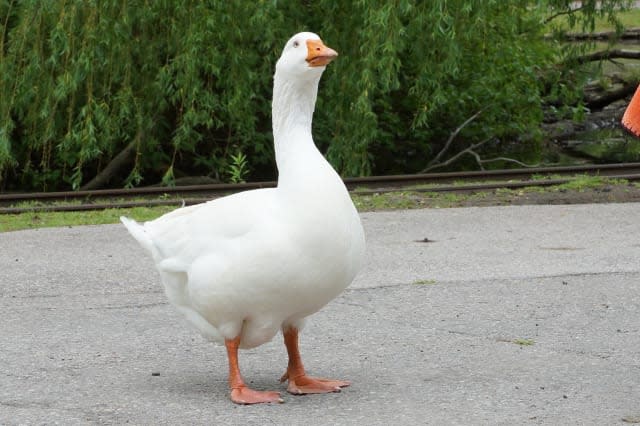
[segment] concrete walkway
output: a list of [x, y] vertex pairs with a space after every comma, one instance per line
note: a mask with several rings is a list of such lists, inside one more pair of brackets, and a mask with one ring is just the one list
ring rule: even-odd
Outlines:
[[[368, 260], [364, 271], [342, 296], [313, 317], [301, 337], [302, 356], [311, 374], [352, 380], [354, 385], [337, 394], [298, 397], [284, 393], [285, 405], [236, 407], [228, 400], [226, 358], [223, 348], [205, 342], [167, 303], [150, 260], [120, 225], [36, 230], [0, 234], [0, 424], [288, 424], [294, 425], [487, 424], [566, 424], [611, 425], [640, 421], [640, 204], [498, 207], [363, 213], [368, 241]], [[265, 346], [241, 353], [242, 372], [255, 388], [285, 390], [278, 382], [287, 362], [280, 336]]]

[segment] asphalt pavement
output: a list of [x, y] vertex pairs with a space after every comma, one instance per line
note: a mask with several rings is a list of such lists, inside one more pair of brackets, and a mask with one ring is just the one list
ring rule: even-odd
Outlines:
[[363, 213], [369, 251], [365, 268], [348, 290], [310, 320], [301, 337], [302, 357], [310, 374], [353, 381], [342, 393], [302, 396], [289, 395], [278, 381], [286, 366], [286, 356], [280, 335], [267, 345], [239, 354], [243, 374], [254, 388], [283, 391], [284, 405], [235, 406], [228, 399], [225, 349], [207, 342], [167, 303], [150, 259], [120, 225], [45, 229], [0, 233], [0, 424], [266, 425], [394, 425], [398, 424], [459, 425], [613, 425], [640, 422], [640, 204], [622, 204], [462, 208]]

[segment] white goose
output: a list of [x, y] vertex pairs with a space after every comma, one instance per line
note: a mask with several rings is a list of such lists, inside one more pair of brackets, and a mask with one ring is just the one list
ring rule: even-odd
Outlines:
[[255, 347], [269, 341], [282, 329], [289, 358], [288, 367], [281, 381], [289, 380], [287, 390], [294, 394], [337, 392], [350, 382], [310, 377], [306, 375], [298, 349], [298, 334], [306, 317], [316, 312], [342, 292], [352, 281], [362, 264], [365, 247], [364, 234], [358, 214], [340, 177], [320, 153], [313, 142], [311, 128], [319, 81], [326, 65], [338, 55], [335, 51], [325, 46], [316, 34], [304, 32], [295, 35], [287, 43], [276, 65], [272, 110], [272, 117], [276, 159], [279, 175], [277, 188], [247, 191], [198, 205], [181, 208], [141, 225], [125, 216], [120, 219], [135, 239], [152, 254], [168, 298], [209, 340], [225, 343], [229, 362], [229, 381], [232, 401], [242, 404], [281, 402], [280, 393], [256, 391], [247, 387], [240, 373], [238, 362], [238, 349]]

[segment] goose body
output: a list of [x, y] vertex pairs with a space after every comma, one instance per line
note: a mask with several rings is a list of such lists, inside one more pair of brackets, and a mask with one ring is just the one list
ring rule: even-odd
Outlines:
[[[348, 383], [309, 378], [304, 373], [297, 349], [297, 334], [307, 317], [316, 312], [342, 292], [352, 281], [362, 264], [365, 246], [363, 231], [359, 217], [342, 180], [315, 146], [311, 133], [311, 123], [320, 77], [326, 66], [337, 54], [323, 44], [314, 33], [299, 33], [288, 41], [276, 66], [272, 113], [275, 149], [279, 174], [277, 187], [243, 192], [197, 205], [178, 209], [152, 221], [140, 224], [123, 216], [122, 221], [134, 238], [151, 253], [169, 301], [210, 340], [224, 343], [227, 347], [230, 363], [230, 382], [234, 402], [244, 403], [280, 401], [273, 394], [246, 389], [237, 370], [242, 386], [234, 387], [232, 367], [239, 348], [252, 348], [268, 342], [282, 329], [290, 358], [285, 379], [289, 378], [289, 391], [295, 393], [316, 393], [335, 390]], [[313, 386], [305, 386], [306, 380], [293, 380], [295, 375], [317, 381]]]

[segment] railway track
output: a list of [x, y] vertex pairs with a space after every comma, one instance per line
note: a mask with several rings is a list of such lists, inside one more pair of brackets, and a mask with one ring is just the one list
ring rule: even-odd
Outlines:
[[[382, 176], [375, 176], [345, 179], [345, 184], [353, 194], [366, 195], [405, 191], [420, 192], [468, 192], [489, 191], [502, 188], [513, 189], [537, 186], [548, 186], [559, 185], [570, 181], [577, 175], [587, 175], [632, 181], [640, 181], [640, 163], [619, 163], [621, 164], [587, 165], [479, 171]], [[275, 181], [234, 184], [217, 184], [174, 187], [150, 187], [127, 189], [113, 189], [89, 191], [76, 191], [29, 193], [0, 193], [0, 214], [14, 214], [28, 212], [51, 211], [78, 211], [165, 205], [191, 205], [233, 193], [252, 189], [274, 187]]]

